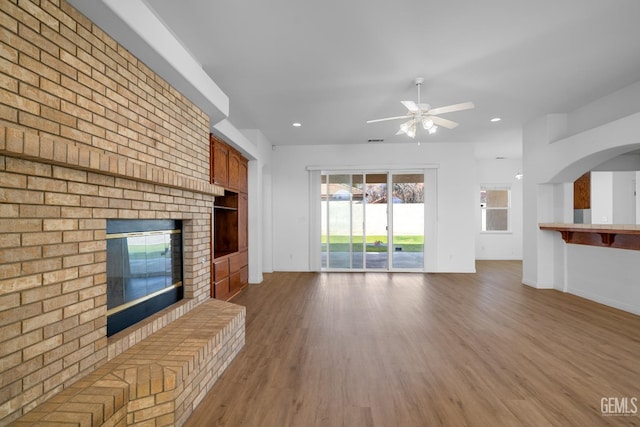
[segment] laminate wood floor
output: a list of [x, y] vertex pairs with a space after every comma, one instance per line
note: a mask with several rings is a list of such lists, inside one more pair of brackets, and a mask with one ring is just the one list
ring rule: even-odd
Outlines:
[[312, 427], [317, 426], [565, 426], [640, 425], [640, 415], [602, 416], [600, 399], [609, 397], [628, 398], [628, 411], [634, 409], [629, 398], [640, 397], [640, 317], [553, 290], [536, 290], [520, 284], [522, 263], [513, 261], [478, 261], [476, 274], [298, 273], [274, 273], [266, 276], [263, 284], [250, 286], [233, 301], [247, 307], [246, 345], [189, 419], [186, 426]]

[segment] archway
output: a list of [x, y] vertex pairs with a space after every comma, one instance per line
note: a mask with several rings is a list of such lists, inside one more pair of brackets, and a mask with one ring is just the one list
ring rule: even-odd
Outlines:
[[556, 115], [546, 116], [530, 124], [524, 131], [524, 216], [523, 283], [539, 288], [555, 288], [631, 312], [640, 313], [640, 289], [635, 284], [640, 273], [640, 252], [617, 249], [565, 244], [557, 232], [540, 230], [538, 224], [552, 222], [572, 223], [573, 219], [573, 181], [585, 172], [610, 159], [640, 148], [640, 112], [564, 138], [554, 138], [553, 135], [562, 135], [567, 129], [567, 115]]

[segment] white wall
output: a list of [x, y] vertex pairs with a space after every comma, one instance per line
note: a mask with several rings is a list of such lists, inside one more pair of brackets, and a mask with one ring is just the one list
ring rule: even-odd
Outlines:
[[591, 169], [594, 171], [640, 171], [640, 154], [633, 153], [629, 153], [618, 156], [604, 162], [597, 166]]
[[579, 245], [566, 245], [568, 278], [567, 291], [573, 294], [630, 312], [640, 314], [640, 287], [638, 281], [640, 274], [640, 257], [638, 251]]
[[636, 179], [636, 171], [591, 171], [591, 198], [592, 224], [636, 224], [636, 197], [635, 193]]
[[245, 144], [243, 153], [250, 151], [253, 155], [248, 155], [249, 160], [248, 181], [249, 186], [248, 197], [249, 281], [251, 283], [261, 283], [263, 278], [262, 273], [272, 271], [271, 212], [271, 179], [270, 170], [272, 146], [270, 142], [261, 131], [253, 129], [249, 130], [245, 129], [238, 132], [245, 138], [236, 138], [236, 140], [242, 139]]
[[[540, 288], [551, 287], [563, 290], [632, 312], [640, 313], [640, 293], [638, 289], [638, 266], [640, 262], [640, 251], [634, 251], [575, 245], [565, 245], [558, 232], [540, 230], [538, 224], [542, 222], [565, 221], [569, 216], [569, 204], [564, 202], [572, 195], [571, 183], [585, 172], [608, 160], [640, 148], [640, 105], [636, 102], [640, 97], [640, 82], [568, 114], [554, 114], [541, 117], [526, 125], [523, 134], [523, 170], [524, 174], [523, 215], [523, 283]], [[603, 121], [603, 110], [608, 120]]]
[[[515, 175], [522, 171], [522, 159], [478, 159], [477, 164], [477, 174], [476, 217], [474, 223], [476, 230], [476, 259], [483, 260], [517, 260], [522, 259], [522, 180], [515, 179]], [[479, 197], [480, 185], [509, 185], [511, 189], [510, 233], [481, 233]]]
[[[614, 183], [614, 188], [620, 197], [622, 197], [623, 209], [623, 213], [621, 217], [617, 217], [617, 208], [614, 207], [614, 219], [615, 223], [624, 224], [640, 224], [640, 154], [633, 152], [618, 156], [595, 167], [592, 171], [614, 171], [614, 177], [616, 172], [630, 172], [626, 176], [623, 174], [618, 177], [621, 180], [619, 185]], [[633, 200], [626, 199], [625, 194], [629, 197], [633, 196]], [[624, 187], [632, 187], [625, 190], [621, 190]]]
[[635, 222], [636, 224], [640, 224], [640, 171], [636, 171], [635, 174], [635, 196], [636, 194], [635, 201], [636, 205], [635, 206], [635, 214], [636, 212]]
[[612, 183], [613, 221], [614, 224], [635, 224], [636, 210], [635, 184], [636, 172], [624, 171], [612, 172]]
[[424, 143], [419, 146], [415, 143], [400, 144], [362, 144], [343, 146], [277, 146], [272, 154], [273, 206], [273, 268], [278, 271], [310, 271], [309, 252], [309, 177], [308, 166], [319, 166], [327, 169], [349, 167], [355, 170], [380, 166], [381, 170], [385, 168], [414, 168], [419, 165], [438, 164], [436, 183], [426, 181], [425, 185], [437, 185], [438, 214], [437, 219], [437, 254], [436, 271], [463, 272], [475, 272], [475, 266], [476, 198], [475, 163], [473, 145], [468, 143]]
[[591, 174], [591, 216], [593, 224], [613, 224], [613, 172], [607, 171], [593, 171]]

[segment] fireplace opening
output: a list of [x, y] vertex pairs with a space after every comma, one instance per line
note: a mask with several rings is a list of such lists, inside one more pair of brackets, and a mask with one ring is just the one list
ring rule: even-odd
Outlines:
[[107, 220], [107, 336], [110, 336], [146, 318], [183, 298], [182, 275], [182, 221], [172, 220]]

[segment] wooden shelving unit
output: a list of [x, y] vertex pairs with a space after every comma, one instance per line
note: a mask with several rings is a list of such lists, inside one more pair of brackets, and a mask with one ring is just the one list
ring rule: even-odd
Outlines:
[[212, 277], [211, 296], [217, 299], [228, 300], [242, 290], [248, 283], [248, 209], [247, 180], [248, 162], [241, 154], [216, 136], [210, 135], [211, 166], [211, 182], [225, 187], [225, 195], [215, 198], [212, 218], [213, 222], [212, 233]]
[[238, 242], [238, 229], [239, 225], [238, 210], [238, 194], [229, 191], [225, 191], [225, 196], [221, 197], [216, 197], [214, 207], [214, 216], [213, 220], [214, 228], [214, 246], [213, 244], [214, 259], [237, 252], [239, 247]]

